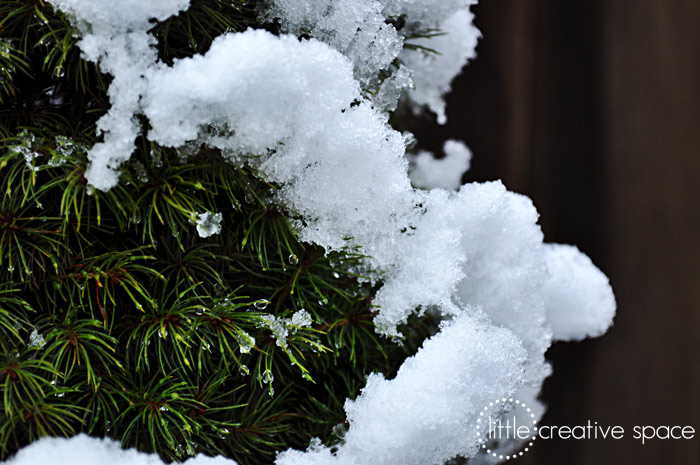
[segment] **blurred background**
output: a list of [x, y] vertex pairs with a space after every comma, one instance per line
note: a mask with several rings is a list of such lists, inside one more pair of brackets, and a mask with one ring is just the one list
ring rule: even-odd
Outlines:
[[614, 326], [603, 338], [577, 343], [557, 343], [547, 354], [554, 366], [554, 375], [546, 382], [542, 398], [550, 406], [542, 424], [572, 426], [595, 421], [602, 425], [623, 425], [626, 433], [623, 440], [542, 440], [519, 464], [700, 464], [700, 435], [692, 440], [654, 440], [644, 445], [631, 437], [635, 425], [691, 425], [700, 433], [700, 0], [588, 0], [581, 2], [554, 0], [485, 0], [473, 10], [484, 37], [478, 47], [478, 58], [465, 69], [448, 100], [448, 125], [419, 123], [412, 128], [422, 146], [438, 153], [445, 138], [463, 139], [474, 153], [468, 181], [502, 179], [509, 189], [530, 196], [541, 214], [541, 223], [547, 241], [577, 244], [609, 276], [619, 304]]

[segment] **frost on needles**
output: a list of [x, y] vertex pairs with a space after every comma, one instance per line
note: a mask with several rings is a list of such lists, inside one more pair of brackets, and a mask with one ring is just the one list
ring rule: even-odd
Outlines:
[[[500, 182], [461, 185], [458, 177], [433, 176], [443, 170], [461, 174], [468, 168], [470, 153], [461, 143], [449, 142], [444, 161], [430, 161], [419, 153], [412, 181], [430, 191], [412, 187], [404, 137], [388, 124], [388, 114], [400, 99], [416, 111], [426, 107], [445, 122], [444, 97], [452, 80], [473, 53], [479, 33], [472, 24], [471, 1], [357, 0], [269, 0], [259, 9], [263, 21], [278, 21], [284, 34], [277, 36], [260, 29], [227, 34], [215, 39], [207, 53], [175, 61], [172, 67], [157, 60], [149, 19], [162, 20], [189, 6], [186, 0], [131, 1], [53, 0], [53, 4], [72, 16], [82, 35], [80, 46], [85, 56], [114, 77], [109, 90], [111, 109], [97, 124], [105, 138], [91, 149], [87, 179], [96, 189], [109, 190], [119, 183], [119, 165], [130, 158], [139, 129], [137, 116], [149, 121], [148, 139], [167, 147], [185, 147], [194, 141], [219, 150], [234, 164], [254, 166], [280, 187], [276, 199], [299, 216], [295, 225], [302, 240], [332, 251], [358, 249], [367, 257], [359, 270], [380, 286], [374, 300], [377, 327], [384, 335], [399, 339], [398, 327], [414, 312], [431, 311], [444, 317], [441, 331], [426, 341], [416, 355], [406, 360], [393, 380], [372, 374], [358, 399], [344, 404], [349, 425], [342, 441], [332, 450], [314, 442], [306, 452], [291, 450], [278, 455], [278, 465], [337, 464], [423, 465], [440, 464], [458, 455], [469, 457], [477, 453], [477, 438], [472, 434], [476, 414], [490, 398], [513, 395], [533, 406], [543, 380], [551, 371], [543, 356], [553, 340], [575, 340], [602, 334], [611, 324], [616, 304], [606, 277], [574, 247], [544, 244], [536, 210], [528, 198], [507, 191]], [[156, 458], [120, 451], [111, 442], [79, 437], [66, 441], [42, 440], [20, 452], [11, 464], [54, 463], [58, 454], [77, 454], [71, 444], [80, 444], [80, 453], [107, 463], [158, 463]], [[219, 233], [220, 219], [207, 212], [197, 223], [201, 234]], [[225, 459], [197, 457], [191, 463], [233, 463]], [[282, 327], [277, 340], [282, 345], [290, 322], [269, 321]]]

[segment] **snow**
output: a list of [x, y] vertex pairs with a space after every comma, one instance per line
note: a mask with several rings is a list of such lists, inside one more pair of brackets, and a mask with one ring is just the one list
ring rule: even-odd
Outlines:
[[139, 0], [124, 0], [117, 2], [110, 0], [51, 0], [52, 4], [74, 18], [74, 22], [83, 35], [78, 44], [85, 58], [99, 64], [101, 70], [114, 76], [108, 91], [112, 106], [107, 114], [97, 121], [98, 132], [104, 134], [104, 141], [95, 145], [88, 153], [90, 164], [85, 176], [93, 186], [101, 190], [108, 190], [118, 184], [120, 164], [129, 159], [134, 148], [134, 140], [139, 134], [139, 127], [133, 115], [139, 112], [139, 100], [144, 91], [146, 70], [156, 65], [155, 38], [146, 32], [151, 26], [149, 19], [164, 19], [188, 7], [190, 0], [155, 0], [146, 2]]
[[477, 42], [481, 35], [472, 23], [474, 15], [467, 9], [456, 11], [436, 27], [445, 34], [429, 38], [424, 38], [412, 40], [412, 44], [429, 48], [440, 53], [425, 53], [424, 51], [405, 48], [399, 57], [413, 72], [414, 88], [409, 90], [408, 94], [415, 112], [418, 113], [424, 106], [437, 115], [438, 124], [445, 124], [447, 120], [444, 97], [451, 89], [451, 84], [453, 80], [461, 71], [468, 60], [476, 56], [475, 50]]
[[411, 182], [414, 186], [427, 189], [438, 188], [450, 190], [457, 190], [462, 183], [462, 177], [469, 169], [472, 154], [466, 146], [461, 142], [453, 140], [449, 140], [445, 142], [443, 149], [445, 156], [441, 159], [436, 159], [431, 152], [421, 151], [412, 159], [412, 169], [410, 173]]
[[[425, 107], [435, 113], [440, 124], [446, 123], [444, 96], [451, 90], [451, 83], [468, 61], [475, 56], [475, 48], [481, 33], [472, 25], [473, 16], [468, 7], [477, 2], [468, 0], [430, 1], [402, 0], [267, 0], [262, 15], [263, 19], [280, 21], [282, 31], [299, 36], [308, 35], [329, 45], [346, 56], [353, 63], [356, 78], [364, 88], [377, 89], [377, 94], [372, 100], [377, 108], [392, 112], [402, 91], [406, 91], [414, 111], [419, 112]], [[401, 18], [406, 24], [397, 31], [388, 21], [393, 18]], [[389, 74], [383, 81], [378, 77], [381, 71]], [[392, 66], [397, 57], [402, 64], [397, 68]], [[432, 50], [438, 53], [426, 53], [425, 48]], [[434, 37], [421, 37], [427, 34]]]
[[378, 374], [371, 375], [360, 396], [354, 401], [347, 401], [345, 405], [349, 427], [340, 446], [335, 454], [317, 444], [307, 452], [288, 451], [278, 456], [277, 465], [349, 465], [360, 464], [391, 465], [438, 465], [457, 455], [470, 456], [478, 450], [478, 439], [474, 425], [483, 407], [495, 398], [510, 396], [520, 383], [520, 375], [526, 355], [517, 338], [509, 331], [492, 325], [480, 318], [477, 312], [463, 311], [452, 321], [443, 325], [441, 332], [427, 340], [417, 354], [405, 361], [394, 379], [388, 381]]
[[66, 162], [69, 157], [73, 156], [78, 152], [83, 150], [82, 146], [66, 136], [56, 136], [55, 141], [55, 147], [52, 158], [48, 162], [48, 166], [58, 166]]
[[526, 375], [531, 382], [539, 383], [550, 371], [544, 363], [544, 353], [551, 343], [551, 331], [546, 323], [543, 288], [547, 275], [542, 246], [543, 235], [537, 223], [538, 213], [527, 197], [507, 191], [500, 181], [480, 184], [474, 183], [463, 186], [457, 194], [455, 202], [468, 208], [452, 207], [460, 211], [457, 228], [463, 233], [459, 251], [464, 254], [464, 278], [459, 282], [456, 297], [463, 303], [482, 306], [494, 324], [506, 327], [520, 337], [530, 357]]
[[[83, 465], [166, 465], [155, 455], [142, 453], [135, 450], [123, 450], [116, 440], [93, 438], [82, 434], [69, 439], [55, 438], [42, 438], [19, 451], [14, 457], [3, 463], [7, 465], [49, 465], [60, 464]], [[183, 462], [187, 465], [236, 465], [235, 461], [221, 457], [209, 457], [200, 455]]]
[[[263, 16], [280, 19], [284, 30], [297, 34], [310, 32], [316, 39], [306, 44], [310, 50], [316, 40], [323, 41], [347, 56], [353, 69], [353, 88], [376, 89], [374, 104], [378, 110], [393, 110], [402, 90], [415, 83], [408, 95], [416, 110], [425, 106], [437, 113], [439, 122], [445, 121], [443, 95], [449, 91], [451, 81], [474, 52], [479, 33], [471, 24], [472, 16], [468, 9], [471, 2], [432, 3], [420, 6], [414, 2], [363, 0], [310, 0], [301, 2], [288, 0], [272, 0]], [[134, 115], [146, 112], [142, 104], [155, 89], [168, 94], [175, 82], [161, 89], [157, 81], [165, 75], [175, 76], [174, 71], [158, 61], [154, 47], [155, 38], [147, 32], [152, 18], [162, 20], [188, 6], [189, 0], [161, 0], [150, 2], [128, 0], [127, 4], [107, 1], [73, 0], [53, 0], [53, 4], [73, 17], [83, 36], [79, 44], [85, 58], [99, 64], [101, 70], [114, 76], [108, 91], [112, 107], [98, 122], [98, 131], [104, 135], [104, 140], [93, 147], [87, 155], [91, 163], [85, 176], [93, 186], [101, 190], [108, 190], [118, 184], [119, 166], [130, 157], [140, 130]], [[410, 39], [414, 45], [423, 46], [426, 40], [440, 55], [403, 48], [404, 38], [386, 20], [389, 15], [407, 15], [411, 24], [405, 28], [410, 34], [438, 28], [447, 34], [430, 39]], [[255, 54], [249, 54], [244, 64], [252, 67]], [[268, 130], [270, 126], [259, 118], [254, 122]], [[288, 81], [295, 75], [282, 73], [279, 79]], [[394, 64], [397, 57], [405, 64], [397, 68]], [[269, 74], [264, 82], [270, 84], [276, 81]], [[380, 78], [379, 72], [389, 73], [385, 79]], [[217, 55], [210, 51], [207, 55], [213, 60]], [[292, 63], [277, 57], [293, 68]], [[238, 150], [247, 150], [247, 146], [239, 146]], [[191, 140], [197, 136], [190, 131]]]
[[306, 310], [302, 309], [293, 314], [290, 323], [291, 326], [299, 328], [306, 327], [310, 326], [313, 321], [311, 316]]
[[40, 334], [36, 328], [35, 327], [30, 334], [29, 346], [32, 347], [36, 347], [40, 348], [44, 346], [46, 342], [44, 337]]
[[27, 168], [35, 172], [39, 170], [39, 166], [37, 166], [36, 161], [37, 157], [39, 157], [38, 148], [38, 142], [35, 135], [27, 130], [23, 130], [17, 137], [19, 143], [20, 144], [8, 147], [10, 152], [19, 153], [24, 157]]
[[[361, 98], [359, 85], [354, 78], [352, 66], [344, 56], [318, 41], [301, 42], [290, 36], [275, 37], [266, 31], [249, 31], [217, 38], [206, 55], [178, 61], [173, 67], [154, 70], [143, 103], [144, 112], [151, 122], [150, 139], [164, 145], [179, 146], [200, 136], [201, 128], [214, 124], [230, 129], [229, 138], [208, 139], [207, 143], [235, 154], [234, 159], [244, 159], [248, 153], [264, 156], [248, 159], [248, 163], [257, 163], [269, 180], [284, 185], [278, 194], [279, 200], [305, 218], [297, 223], [301, 240], [320, 244], [329, 251], [359, 246], [372, 257], [367, 265], [379, 275], [391, 269], [404, 274], [414, 274], [418, 262], [423, 266], [432, 264], [425, 278], [433, 281], [443, 263], [432, 261], [425, 248], [416, 248], [416, 234], [409, 231], [423, 220], [420, 204], [428, 201], [426, 194], [413, 190], [408, 179], [403, 136], [389, 127], [384, 116]], [[437, 303], [449, 297], [441, 283], [430, 287], [437, 297], [428, 301], [420, 295], [406, 301], [403, 286], [394, 290], [397, 296], [387, 296], [388, 301], [395, 298], [406, 302], [402, 309], [387, 308], [385, 312], [395, 312], [398, 318], [387, 319], [386, 332], [395, 332], [395, 325], [405, 319], [416, 305]], [[420, 257], [406, 254], [406, 250], [425, 251]], [[427, 238], [429, 225], [420, 230], [420, 237]]]
[[472, 5], [477, 3], [476, 0], [380, 0], [384, 8], [384, 13], [386, 17], [405, 15], [409, 24], [408, 29], [411, 29], [411, 24], [421, 24], [430, 27], [434, 27], [456, 11], [467, 9]]
[[198, 235], [202, 238], [207, 238], [213, 235], [219, 234], [221, 230], [222, 214], [218, 213], [213, 214], [209, 212], [205, 212], [203, 213], [199, 213], [195, 222]]
[[285, 318], [269, 314], [261, 316], [259, 326], [269, 329], [276, 341], [276, 345], [286, 350], [288, 346], [287, 339], [290, 333], [293, 334], [300, 328], [309, 327], [313, 321], [311, 316], [306, 310], [302, 309], [293, 314], [291, 318]]
[[380, 2], [373, 0], [270, 0], [263, 15], [270, 19], [279, 19], [284, 32], [296, 35], [307, 34], [327, 44], [345, 55], [354, 65], [356, 77], [364, 86], [371, 86], [377, 79], [379, 72], [388, 68], [401, 51], [403, 44], [403, 39], [392, 26], [386, 23]]
[[107, 27], [122, 31], [142, 29], [149, 29], [149, 19], [153, 18], [163, 20], [181, 10], [185, 10], [189, 5], [189, 0], [150, 0], [146, 2], [139, 0], [121, 0], [117, 2], [110, 0], [50, 0], [52, 4], [74, 18], [84, 32], [98, 34], [97, 27]]
[[[462, 234], [449, 220], [455, 205], [446, 193], [415, 191], [409, 183], [403, 136], [389, 127], [384, 116], [368, 102], [362, 100], [352, 66], [344, 56], [318, 41], [301, 41], [289, 36], [276, 37], [264, 31], [251, 31], [216, 39], [207, 54], [179, 61], [171, 68], [153, 69], [143, 105], [144, 112], [151, 122], [150, 139], [164, 145], [179, 146], [200, 137], [202, 129], [213, 124], [228, 128], [230, 137], [206, 139], [208, 144], [234, 154], [234, 160], [244, 160], [249, 153], [263, 156], [248, 159], [248, 163], [257, 163], [269, 180], [284, 185], [277, 198], [303, 217], [296, 225], [302, 240], [319, 244], [329, 251], [358, 246], [371, 257], [366, 264], [371, 275], [386, 282], [375, 301], [380, 310], [377, 322], [385, 333], [397, 336], [396, 328], [419, 306], [441, 305], [451, 308], [450, 295], [463, 273], [459, 267], [464, 257], [453, 252]], [[450, 142], [447, 146], [449, 159], [465, 157], [465, 148]]]
[[545, 244], [545, 259], [551, 276], [545, 285], [547, 321], [551, 326], [556, 340], [578, 341], [588, 337], [596, 337], [604, 334], [611, 325], [615, 314], [616, 304], [614, 294], [607, 278], [589, 259], [574, 246], [557, 244]]

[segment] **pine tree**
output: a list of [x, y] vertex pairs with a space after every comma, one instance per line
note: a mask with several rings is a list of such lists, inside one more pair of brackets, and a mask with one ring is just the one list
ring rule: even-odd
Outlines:
[[[266, 463], [287, 447], [305, 448], [313, 436], [332, 444], [336, 425], [344, 421], [343, 401], [357, 396], [368, 373], [379, 371], [391, 378], [399, 365], [437, 326], [432, 317], [413, 318], [403, 330], [404, 344], [400, 346], [374, 333], [372, 297], [375, 288], [357, 272], [362, 250], [326, 254], [320, 247], [300, 242], [291, 223], [296, 215], [272, 199], [276, 187], [252, 168], [227, 163], [217, 150], [195, 144], [179, 149], [164, 148], [141, 135], [132, 159], [122, 166], [121, 184], [107, 192], [96, 191], [85, 181], [86, 152], [97, 140], [95, 122], [110, 108], [107, 93], [110, 77], [81, 57], [74, 28], [64, 14], [43, 1], [0, 0], [0, 373], [3, 407], [0, 413], [0, 460], [42, 436], [72, 436], [81, 432], [120, 440], [123, 446], [156, 453], [169, 462], [200, 453], [232, 457], [240, 464]], [[260, 24], [254, 1], [195, 0], [186, 12], [153, 25], [160, 59], [166, 63], [206, 51], [215, 36], [253, 26], [276, 30], [275, 24]]]
[[432, 112], [440, 124], [446, 120], [445, 96], [462, 66], [473, 57], [480, 32], [473, 26], [472, 0], [150, 0], [0, 0], [0, 395], [0, 461], [22, 449], [14, 460], [19, 464], [85, 461], [74, 449], [85, 449], [91, 459], [137, 463], [159, 461], [132, 449], [156, 454], [166, 461], [208, 462], [213, 454], [237, 464], [380, 463], [390, 465], [420, 465], [467, 457], [477, 463], [513, 453], [525, 443], [521, 438], [496, 439], [478, 432], [485, 409], [504, 416], [515, 397], [535, 425], [546, 409], [536, 397], [551, 369], [544, 356], [551, 343], [600, 336], [611, 326], [617, 304], [606, 276], [574, 246], [544, 243], [532, 201], [507, 190], [500, 181], [461, 184], [472, 154], [461, 141], [446, 140], [441, 160], [422, 149], [405, 129], [408, 113]]

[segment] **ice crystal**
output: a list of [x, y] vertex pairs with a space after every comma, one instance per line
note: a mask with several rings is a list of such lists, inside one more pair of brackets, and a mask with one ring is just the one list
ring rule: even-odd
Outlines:
[[218, 213], [213, 214], [209, 212], [202, 213], [199, 213], [196, 220], [196, 229], [199, 236], [205, 238], [218, 234], [221, 230], [222, 214]]

